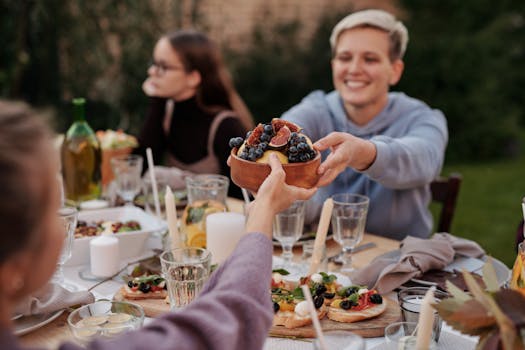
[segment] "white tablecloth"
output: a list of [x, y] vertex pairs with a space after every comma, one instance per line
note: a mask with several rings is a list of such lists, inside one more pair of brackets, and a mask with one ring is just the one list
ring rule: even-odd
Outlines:
[[[471, 350], [475, 349], [477, 338], [464, 336], [453, 330], [448, 325], [444, 324], [438, 346], [438, 349], [449, 350]], [[297, 340], [278, 338], [268, 338], [264, 347], [265, 350], [306, 350], [313, 349], [312, 339]], [[89, 265], [79, 265], [77, 266], [68, 266], [64, 267], [64, 273], [66, 282], [71, 284], [80, 289], [87, 289], [97, 283], [96, 281], [88, 281], [81, 279], [78, 272], [89, 270]], [[119, 276], [98, 286], [92, 291], [97, 299], [112, 299], [114, 295], [123, 284], [122, 276]], [[130, 262], [153, 255], [152, 248], [161, 248], [160, 241], [157, 237], [153, 237], [148, 240], [147, 250], [143, 255], [122, 261], [122, 268], [129, 262]], [[366, 350], [386, 350], [388, 349], [384, 343], [384, 338], [369, 338], [365, 339]], [[340, 349], [344, 349], [345, 344], [341, 344]], [[145, 324], [152, 320], [147, 318]]]

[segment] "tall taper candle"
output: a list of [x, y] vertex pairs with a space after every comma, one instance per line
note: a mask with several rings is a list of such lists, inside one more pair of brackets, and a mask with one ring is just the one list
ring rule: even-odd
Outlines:
[[181, 243], [180, 238], [179, 231], [177, 225], [177, 216], [175, 202], [173, 194], [171, 188], [167, 185], [165, 196], [165, 203], [167, 220], [169, 232], [171, 239], [171, 248], [174, 249], [179, 248]]
[[435, 288], [433, 285], [426, 293], [423, 299], [420, 311], [418, 322], [418, 326], [416, 342], [416, 350], [428, 350], [432, 333], [434, 318], [434, 310], [431, 304], [434, 302], [434, 292]]
[[319, 223], [313, 249], [310, 267], [309, 268], [308, 275], [315, 273], [320, 265], [323, 253], [323, 247], [325, 246], [327, 233], [333, 208], [333, 200], [329, 198], [325, 200], [323, 205]]

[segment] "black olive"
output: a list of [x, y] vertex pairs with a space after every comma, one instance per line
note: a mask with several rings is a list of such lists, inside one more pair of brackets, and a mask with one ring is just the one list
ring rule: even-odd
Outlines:
[[340, 307], [345, 310], [346, 310], [350, 309], [352, 305], [351, 306], [351, 302], [348, 300], [344, 300], [340, 303]]
[[321, 296], [319, 295], [322, 295], [325, 291], [326, 293], [327, 289], [325, 285], [323, 284], [319, 284], [321, 285], [318, 285], [315, 291], [315, 295]]
[[277, 313], [280, 309], [280, 305], [278, 303], [274, 302], [273, 305], [274, 313]]
[[346, 296], [349, 296], [357, 292], [358, 292], [359, 288], [357, 287], [351, 287], [346, 289]]
[[357, 306], [360, 304], [356, 301], [351, 300], [350, 303], [352, 307]]
[[133, 282], [132, 281], [128, 281], [127, 285], [128, 285], [129, 288], [132, 288], [133, 286]]
[[330, 293], [326, 292], [323, 294], [324, 298], [329, 299], [333, 299], [335, 297], [335, 293]]
[[144, 283], [140, 283], [139, 288], [140, 291], [144, 293], [148, 293], [149, 292], [151, 288], [150, 285]]
[[371, 295], [370, 296], [370, 302], [376, 304], [382, 304], [383, 300], [381, 296], [382, 295], [377, 294], [373, 294]]
[[87, 226], [87, 222], [83, 220], [78, 220], [77, 225], [77, 227], [83, 227]]
[[324, 298], [321, 296], [315, 296], [314, 299], [313, 298], [315, 308], [318, 309], [324, 304]]

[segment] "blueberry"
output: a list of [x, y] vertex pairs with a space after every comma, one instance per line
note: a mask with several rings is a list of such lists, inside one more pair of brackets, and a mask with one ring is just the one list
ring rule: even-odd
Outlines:
[[303, 143], [307, 143], [306, 138], [303, 136], [301, 136], [296, 139], [301, 143], [301, 142]]
[[308, 149], [308, 147], [307, 143], [303, 142], [299, 142], [297, 146], [298, 151], [300, 152], [304, 151]]
[[256, 161], [257, 158], [256, 158], [255, 154], [249, 154], [248, 156], [248, 160], [251, 161]]
[[294, 155], [298, 153], [298, 151], [296, 147], [295, 146], [291, 146], [290, 148], [289, 146], [288, 152], [289, 154]]
[[271, 124], [267, 124], [265, 125], [264, 126], [264, 133], [271, 135], [273, 135], [273, 128]]
[[254, 154], [257, 159], [262, 157], [264, 153], [264, 151], [259, 148], [257, 148], [254, 153]]
[[265, 133], [263, 133], [259, 138], [260, 141], [263, 142], [269, 142], [271, 140], [271, 136]]
[[248, 139], [252, 132], [253, 131], [248, 131], [246, 134], [246, 139]]
[[371, 295], [370, 296], [370, 302], [376, 304], [382, 304], [383, 300], [381, 296], [382, 295], [377, 294], [373, 294]]
[[298, 138], [298, 133], [296, 132], [292, 132], [291, 135], [290, 134], [292, 140], [294, 140]]
[[232, 148], [236, 147], [235, 144], [235, 138], [231, 138], [229, 141], [229, 147]]
[[248, 158], [248, 153], [245, 151], [244, 151], [238, 156], [242, 159], [247, 160]]
[[351, 302], [348, 300], [344, 300], [340, 303], [340, 307], [345, 310], [346, 310], [350, 309], [352, 305], [351, 306]]
[[262, 142], [258, 145], [260, 149], [264, 151], [266, 150], [268, 146], [268, 142]]
[[308, 159], [307, 155], [303, 154], [302, 153], [299, 157], [300, 162], [304, 162], [308, 161]]

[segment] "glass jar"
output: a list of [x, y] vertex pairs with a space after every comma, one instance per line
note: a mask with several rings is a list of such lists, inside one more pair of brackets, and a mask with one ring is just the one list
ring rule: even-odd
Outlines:
[[203, 174], [186, 177], [186, 184], [188, 200], [188, 204], [185, 209], [181, 218], [181, 226], [182, 238], [187, 246], [193, 247], [206, 248], [206, 218], [209, 214], [227, 211], [226, 202], [229, 184], [229, 179], [225, 176], [219, 175]]

